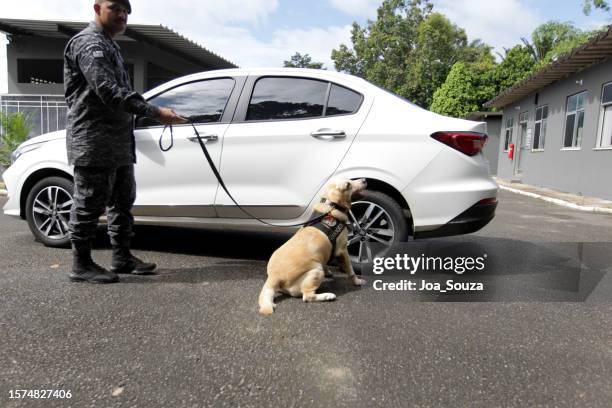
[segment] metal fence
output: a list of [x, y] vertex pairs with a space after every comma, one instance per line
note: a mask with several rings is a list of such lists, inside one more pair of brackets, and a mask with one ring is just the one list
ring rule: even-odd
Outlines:
[[[32, 127], [29, 138], [50, 132], [65, 129], [66, 125], [66, 119], [67, 107], [63, 96], [53, 95], [15, 95], [5, 94], [0, 96], [0, 110], [6, 114], [21, 112], [27, 116]], [[3, 132], [0, 127], [0, 134]]]

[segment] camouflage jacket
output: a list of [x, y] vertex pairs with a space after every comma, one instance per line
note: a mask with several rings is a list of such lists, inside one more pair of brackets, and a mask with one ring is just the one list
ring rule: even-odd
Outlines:
[[141, 95], [133, 91], [128, 73], [117, 43], [105, 35], [101, 28], [94, 21], [89, 26], [69, 40], [64, 53], [64, 86], [66, 100], [68, 107], [66, 139], [69, 164], [80, 166], [115, 167], [135, 163], [135, 145], [133, 131], [133, 114], [151, 117], [157, 117], [159, 110], [155, 106], [147, 104]]

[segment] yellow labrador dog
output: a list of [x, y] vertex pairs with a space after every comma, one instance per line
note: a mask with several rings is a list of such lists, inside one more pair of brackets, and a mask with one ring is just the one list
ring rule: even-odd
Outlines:
[[285, 293], [295, 297], [301, 296], [304, 302], [330, 301], [335, 299], [336, 295], [332, 293], [315, 293], [322, 282], [327, 271], [326, 266], [332, 255], [340, 258], [342, 268], [354, 285], [363, 285], [365, 281], [356, 276], [351, 264], [347, 247], [347, 234], [346, 226], [351, 203], [351, 196], [362, 191], [367, 187], [364, 179], [357, 180], [338, 180], [328, 184], [321, 200], [314, 208], [315, 214], [319, 216], [325, 214], [323, 218], [298, 230], [295, 235], [273, 253], [267, 265], [267, 279], [259, 297], [259, 312], [264, 315], [271, 315], [275, 309], [274, 298], [277, 293]]

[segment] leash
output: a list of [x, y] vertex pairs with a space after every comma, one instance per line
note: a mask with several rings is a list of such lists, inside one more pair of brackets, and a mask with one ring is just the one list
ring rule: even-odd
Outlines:
[[[220, 185], [231, 200], [243, 213], [256, 220], [266, 225], [274, 227], [295, 227], [304, 226], [316, 223], [320, 221], [331, 213], [335, 207], [332, 202], [332, 210], [322, 214], [303, 223], [284, 225], [272, 224], [257, 217], [242, 207], [233, 197], [227, 188], [206, 147], [195, 125], [189, 116], [187, 120], [192, 127], [202, 151], [209, 165]], [[173, 148], [174, 143], [173, 130], [172, 125], [165, 125], [159, 140], [159, 146], [162, 151], [166, 152]], [[170, 127], [170, 143], [168, 147], [164, 148], [163, 143], [163, 136], [167, 127]]]

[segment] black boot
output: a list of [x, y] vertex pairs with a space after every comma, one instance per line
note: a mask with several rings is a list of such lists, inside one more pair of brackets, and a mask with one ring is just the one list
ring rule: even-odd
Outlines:
[[73, 244], [73, 270], [69, 277], [70, 280], [76, 282], [103, 283], [114, 283], [119, 281], [118, 276], [102, 267], [94, 262], [91, 257], [91, 246], [89, 243], [83, 244]]
[[155, 263], [151, 263], [145, 262], [132, 255], [128, 247], [113, 246], [113, 252], [112, 265], [110, 271], [119, 274], [148, 275], [156, 274], [154, 272], [157, 266]]

